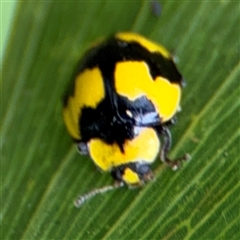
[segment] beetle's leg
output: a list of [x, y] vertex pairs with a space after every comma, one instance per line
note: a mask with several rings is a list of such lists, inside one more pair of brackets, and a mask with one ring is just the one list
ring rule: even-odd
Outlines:
[[171, 133], [167, 126], [161, 126], [160, 130], [159, 128], [159, 132], [163, 137], [163, 146], [161, 147], [160, 154], [160, 159], [164, 162], [174, 170], [177, 170], [180, 166], [183, 161], [186, 161], [190, 159], [190, 156], [187, 154], [179, 158], [172, 160], [169, 159], [167, 155], [171, 147], [172, 140], [171, 135]]

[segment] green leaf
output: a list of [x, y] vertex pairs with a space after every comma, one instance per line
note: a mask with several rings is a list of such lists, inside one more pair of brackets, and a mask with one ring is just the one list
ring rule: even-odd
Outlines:
[[[239, 115], [240, 99], [239, 28], [240, 18], [238, 1], [162, 1], [162, 14], [158, 18], [151, 10], [151, 3], [147, 1], [23, 1], [18, 3], [11, 36], [5, 55], [2, 74], [1, 105], [1, 223], [2, 239], [169, 239], [240, 239], [239, 223], [240, 219], [240, 171], [239, 167], [240, 145]], [[172, 128], [173, 139], [172, 158], [180, 156], [188, 151], [192, 158], [181, 170], [175, 172], [156, 161], [156, 180], [139, 189], [131, 190], [123, 188], [95, 197], [78, 209], [74, 208], [73, 201], [77, 195], [85, 193], [92, 189], [113, 183], [110, 175], [99, 172], [89, 158], [80, 156], [73, 145], [63, 123], [61, 109], [61, 97], [70, 78], [77, 61], [92, 41], [118, 31], [135, 31], [161, 43], [177, 55], [179, 68], [186, 79], [187, 85], [183, 92], [182, 111], [178, 116], [178, 124]]]

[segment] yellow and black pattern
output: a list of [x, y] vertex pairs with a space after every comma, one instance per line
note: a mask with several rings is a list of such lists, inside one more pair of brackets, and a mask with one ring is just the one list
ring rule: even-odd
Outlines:
[[[152, 42], [137, 34], [131, 33], [119, 33], [91, 48], [85, 55], [78, 66], [77, 72], [72, 87], [64, 98], [64, 104], [63, 113], [65, 122], [68, 130], [73, 139], [77, 142], [85, 143], [85, 147], [97, 166], [105, 171], [114, 169], [118, 167], [133, 163], [145, 165], [153, 162], [160, 148], [160, 143], [158, 135], [162, 125], [171, 120], [177, 111], [180, 102], [181, 92], [181, 87], [184, 83], [181, 75], [177, 69], [168, 51], [162, 46]], [[137, 179], [134, 173], [134, 167], [127, 167], [128, 171], [121, 171], [122, 179], [130, 184]], [[146, 166], [145, 171], [150, 171]]]

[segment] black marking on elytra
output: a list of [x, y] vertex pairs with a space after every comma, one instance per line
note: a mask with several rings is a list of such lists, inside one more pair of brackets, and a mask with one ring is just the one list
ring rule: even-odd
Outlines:
[[87, 68], [92, 68], [98, 66], [103, 73], [103, 77], [105, 77], [105, 73], [109, 73], [109, 71], [114, 72], [114, 68], [117, 62], [128, 61], [142, 61], [146, 62], [149, 67], [151, 76], [154, 80], [157, 76], [161, 76], [167, 79], [171, 82], [181, 84], [182, 79], [181, 75], [177, 69], [172, 59], [164, 57], [161, 53], [157, 52], [150, 52], [145, 48], [138, 43], [134, 41], [128, 42], [117, 39], [113, 37], [107, 41], [101, 44], [97, 47], [89, 50], [86, 54], [82, 63], [79, 67], [79, 72], [80, 72]]
[[[111, 144], [116, 142], [123, 151], [124, 142], [128, 139], [133, 139], [136, 135], [134, 128], [136, 127], [147, 126], [152, 127], [160, 124], [161, 122], [159, 115], [156, 111], [154, 106], [145, 96], [141, 97], [134, 101], [130, 101], [126, 98], [121, 96], [117, 96], [117, 108], [113, 109], [110, 103], [106, 98], [98, 104], [98, 105], [95, 109], [88, 107], [84, 107], [82, 110], [81, 118], [79, 122], [79, 126], [83, 143], [88, 141], [93, 138], [99, 138], [107, 143]], [[131, 116], [128, 115], [127, 112], [131, 112]]]

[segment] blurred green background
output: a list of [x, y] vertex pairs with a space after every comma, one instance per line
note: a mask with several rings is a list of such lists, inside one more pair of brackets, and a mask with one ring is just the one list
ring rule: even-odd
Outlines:
[[[162, 12], [160, 16], [154, 15], [151, 1], [59, 1], [23, 1], [16, 3], [16, 12], [5, 51], [2, 74], [1, 103], [1, 229], [1, 239], [153, 239], [240, 239], [239, 223], [240, 219], [240, 175], [239, 162], [240, 132], [239, 123], [240, 93], [239, 34], [238, 27], [240, 23], [239, 2], [235, 1], [161, 1]], [[181, 170], [174, 172], [157, 161], [152, 168], [156, 170], [156, 180], [139, 189], [131, 190], [124, 188], [94, 198], [77, 210], [72, 203], [76, 196], [97, 187], [112, 183], [111, 177], [98, 171], [90, 159], [79, 155], [72, 143], [63, 123], [61, 111], [61, 97], [78, 60], [91, 43], [100, 37], [108, 35], [118, 31], [134, 31], [163, 44], [178, 57], [178, 67], [188, 83], [183, 91], [182, 110], [178, 115], [178, 124], [172, 128], [173, 144], [170, 156], [174, 158], [188, 152], [192, 157], [191, 161], [185, 164]]]
[[4, 52], [6, 47], [7, 41], [9, 37], [11, 27], [12, 19], [13, 18], [16, 6], [16, 2], [10, 1], [12, 2], [3, 1], [5, 2], [1, 2], [1, 22], [2, 20], [1, 27], [1, 42], [2, 40], [1, 47], [1, 62], [2, 64], [3, 56]]

